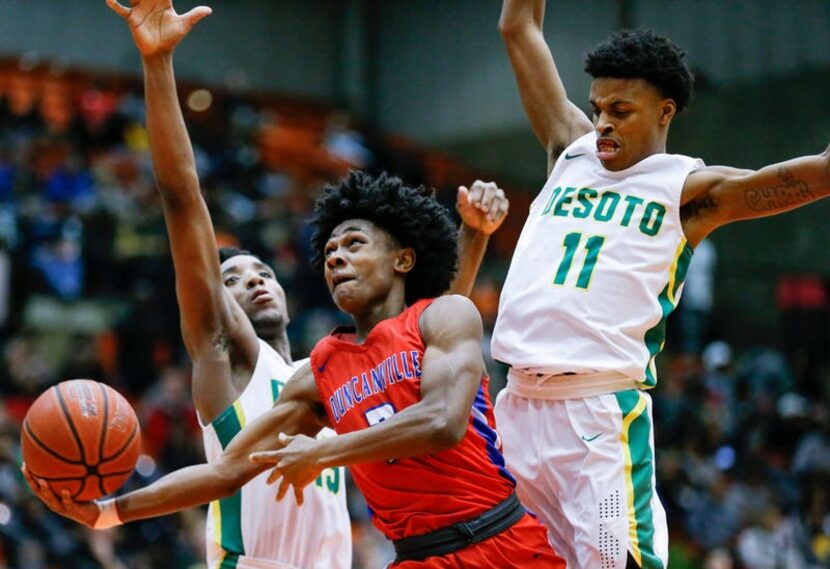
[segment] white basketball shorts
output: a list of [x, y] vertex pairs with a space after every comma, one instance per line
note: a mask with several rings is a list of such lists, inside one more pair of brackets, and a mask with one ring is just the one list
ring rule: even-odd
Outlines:
[[643, 569], [666, 569], [668, 557], [668, 535], [665, 512], [656, 494], [655, 485], [651, 398], [644, 391], [632, 390], [578, 399], [555, 400], [526, 398], [504, 390], [499, 395], [494, 409], [508, 469], [517, 479], [517, 493], [522, 502], [547, 526], [551, 543], [567, 561], [569, 569], [625, 569], [628, 552]]

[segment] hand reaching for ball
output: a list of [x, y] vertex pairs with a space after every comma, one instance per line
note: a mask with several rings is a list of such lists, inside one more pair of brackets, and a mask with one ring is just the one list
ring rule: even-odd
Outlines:
[[100, 516], [100, 506], [95, 502], [76, 502], [72, 499], [68, 490], [64, 489], [60, 491], [60, 500], [55, 494], [45, 480], [34, 477], [28, 470], [24, 463], [21, 470], [29, 486], [38, 498], [50, 509], [57, 513], [93, 529]]

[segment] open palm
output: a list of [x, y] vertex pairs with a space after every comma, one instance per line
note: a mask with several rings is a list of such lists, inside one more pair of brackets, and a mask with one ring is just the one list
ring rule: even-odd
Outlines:
[[109, 7], [128, 22], [135, 43], [143, 57], [150, 57], [172, 52], [175, 47], [189, 32], [196, 23], [211, 13], [211, 8], [204, 6], [199, 6], [183, 14], [177, 14], [172, 5], [172, 0], [130, 0], [131, 7], [125, 7], [116, 0], [106, 0]]

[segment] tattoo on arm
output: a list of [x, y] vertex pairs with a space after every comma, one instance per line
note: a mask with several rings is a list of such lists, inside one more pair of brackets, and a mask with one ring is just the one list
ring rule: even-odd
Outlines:
[[689, 221], [700, 217], [717, 209], [719, 207], [713, 197], [707, 194], [684, 205], [680, 211], [681, 221]]
[[744, 195], [745, 202], [750, 210], [759, 212], [772, 211], [796, 205], [816, 199], [806, 182], [795, 177], [789, 167], [781, 166], [778, 171], [779, 183], [773, 186], [758, 188], [747, 189]]

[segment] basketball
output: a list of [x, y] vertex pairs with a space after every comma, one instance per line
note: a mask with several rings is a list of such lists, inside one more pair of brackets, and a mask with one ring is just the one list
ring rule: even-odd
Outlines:
[[38, 397], [26, 414], [21, 429], [21, 442], [23, 459], [29, 472], [37, 478], [45, 480], [57, 496], [65, 488], [75, 501], [89, 501], [111, 493], [120, 487], [132, 473], [140, 452], [140, 431], [134, 410], [124, 397], [109, 386], [91, 380], [75, 379], [53, 386]]

